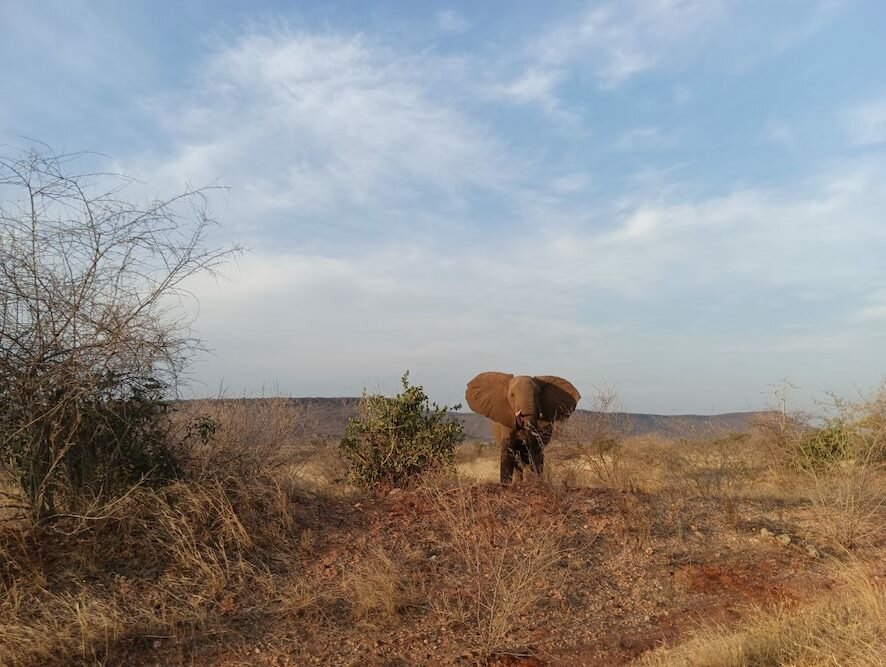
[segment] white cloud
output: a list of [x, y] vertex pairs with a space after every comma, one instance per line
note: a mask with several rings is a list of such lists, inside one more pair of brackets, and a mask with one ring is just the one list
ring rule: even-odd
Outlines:
[[[753, 389], [751, 366], [759, 373], [759, 359], [770, 359], [772, 379], [802, 367], [811, 351], [827, 349], [834, 355], [863, 345], [867, 323], [883, 313], [879, 299], [863, 304], [865, 320], [843, 319], [831, 324], [818, 312], [813, 331], [793, 329], [790, 315], [754, 322], [759, 313], [731, 313], [734, 304], [777, 299], [796, 302], [801, 314], [825, 299], [851, 300], [885, 278], [878, 251], [886, 242], [879, 215], [886, 201], [878, 186], [884, 165], [868, 164], [851, 171], [837, 164], [793, 194], [762, 190], [742, 190], [724, 196], [674, 203], [638, 202], [619, 215], [615, 229], [576, 227], [541, 230], [542, 216], [521, 234], [490, 233], [473, 244], [419, 243], [390, 239], [347, 252], [319, 253], [260, 251], [245, 258], [233, 281], [217, 286], [209, 280], [191, 287], [202, 301], [198, 328], [219, 352], [201, 372], [213, 388], [221, 377], [236, 378], [254, 390], [273, 380], [291, 394], [357, 393], [365, 386], [394, 389], [397, 375], [407, 367], [441, 400], [456, 401], [464, 379], [481, 367], [558, 373], [591, 381], [602, 376], [623, 380], [626, 401], [649, 401], [646, 368], [696, 374], [701, 387], [707, 374], [728, 372], [737, 356], [746, 360], [748, 377], [741, 380]], [[672, 333], [652, 332], [645, 323], [648, 309], [676, 309], [667, 326]], [[732, 317], [738, 322], [721, 335], [693, 333], [693, 326], [707, 326]], [[765, 328], [765, 337], [747, 334], [757, 326]], [[674, 356], [665, 363], [655, 355]], [[754, 407], [726, 403], [733, 409]]]
[[886, 96], [857, 105], [849, 110], [844, 114], [844, 124], [852, 142], [859, 145], [870, 146], [886, 143]]
[[473, 190], [502, 188], [515, 176], [516, 163], [504, 159], [503, 152], [488, 132], [445, 101], [445, 95], [434, 89], [433, 63], [407, 58], [358, 37], [304, 35], [283, 30], [268, 34], [252, 33], [213, 54], [202, 72], [197, 92], [184, 98], [156, 100], [153, 107], [177, 144], [170, 156], [157, 156], [144, 168], [156, 171], [174, 186], [183, 182], [204, 183], [219, 177], [236, 188], [237, 218], [256, 225], [288, 215], [288, 223], [307, 220], [378, 229], [382, 223], [392, 232], [404, 207], [436, 199], [454, 207]]
[[793, 148], [796, 144], [796, 129], [790, 124], [785, 122], [773, 120], [766, 121], [763, 131], [764, 139], [769, 142], [780, 146], [784, 148]]
[[616, 87], [633, 76], [657, 67], [688, 44], [698, 44], [704, 37], [706, 32], [722, 15], [726, 3], [719, 0], [631, 0], [615, 2], [593, 3], [581, 16], [569, 18], [548, 32], [540, 41], [536, 49], [541, 61], [553, 65], [571, 64], [576, 67], [587, 67], [594, 73], [602, 86], [608, 88]]
[[678, 142], [675, 134], [671, 132], [667, 132], [657, 127], [638, 127], [627, 131], [620, 136], [616, 141], [614, 145], [616, 149], [629, 152], [633, 152], [649, 150], [655, 150], [672, 147]]
[[[536, 284], [544, 270], [515, 271], [509, 259], [496, 260], [487, 247], [452, 255], [435, 249], [392, 243], [346, 259], [302, 254], [254, 253], [244, 258], [237, 270], [228, 270], [231, 282], [195, 281], [188, 286], [200, 298], [199, 330], [209, 338], [218, 355], [205, 361], [200, 371], [211, 388], [223, 377], [234, 377], [254, 390], [269, 382], [279, 383], [282, 391], [295, 394], [355, 392], [409, 368], [421, 378], [434, 377], [427, 385], [445, 400], [460, 400], [459, 396], [446, 393], [463, 384], [463, 376], [476, 366], [513, 367], [522, 358], [528, 372], [564, 372], [574, 351], [591, 345], [600, 333], [596, 327], [578, 323], [563, 306], [535, 302], [540, 294], [519, 284], [521, 280]], [[545, 358], [532, 362], [532, 350], [546, 350]]]
[[555, 90], [562, 78], [562, 73], [554, 69], [545, 69], [533, 67], [522, 73], [519, 77], [509, 83], [497, 85], [493, 91], [505, 98], [509, 98], [519, 102], [537, 102], [546, 107], [553, 107], [557, 105]]
[[437, 24], [440, 30], [447, 32], [463, 32], [470, 28], [470, 24], [461, 14], [456, 11], [451, 9], [443, 10], [437, 12], [436, 17]]
[[879, 186], [880, 178], [886, 175], [886, 166], [873, 163], [852, 167], [836, 164], [794, 193], [750, 189], [736, 191], [728, 195], [670, 204], [639, 199], [617, 218], [620, 223], [610, 231], [593, 234], [574, 231], [563, 235], [552, 248], [551, 263], [587, 294], [613, 293], [653, 299], [657, 293], [688, 293], [721, 285], [748, 294], [765, 294], [769, 290], [805, 290], [813, 294], [863, 294], [864, 287], [886, 278], [877, 250], [886, 246], [886, 233], [879, 210], [886, 205], [886, 195]]
[[886, 322], [886, 290], [881, 289], [871, 294], [865, 305], [860, 310], [858, 314], [858, 319], [864, 322]]
[[[220, 175], [234, 187], [225, 219], [247, 226], [258, 245], [229, 283], [192, 285], [202, 302], [197, 328], [219, 352], [200, 371], [211, 389], [225, 376], [254, 389], [276, 380], [282, 390], [296, 394], [356, 393], [411, 368], [439, 400], [456, 400], [464, 379], [481, 368], [563, 373], [566, 377], [623, 379], [627, 403], [645, 387], [689, 351], [679, 331], [716, 324], [733, 307], [774, 293], [843, 296], [885, 278], [876, 249], [886, 245], [879, 212], [886, 209], [886, 194], [878, 187], [886, 168], [877, 162], [833, 165], [805, 186], [773, 190], [746, 187], [703, 197], [680, 193], [669, 173], [649, 168], [618, 201], [600, 200], [608, 175], [587, 172], [581, 163], [529, 162], [480, 121], [465, 100], [478, 83], [476, 78], [442, 80], [435, 61], [394, 51], [363, 37], [256, 31], [211, 54], [191, 95], [153, 102], [175, 146], [167, 155], [149, 156], [142, 164], [143, 180], [201, 183]], [[555, 103], [561, 65], [548, 63], [500, 89], [498, 98]], [[748, 318], [723, 337], [698, 335], [690, 346], [703, 388], [707, 361], [736, 348], [755, 322]], [[627, 150], [667, 144], [671, 136], [646, 125], [619, 139]], [[785, 350], [787, 315], [770, 323], [771, 336], [746, 355]], [[659, 48], [673, 38], [636, 39], [651, 59], [667, 58]], [[656, 310], [671, 308], [679, 314], [658, 317], [671, 334], [651, 333]], [[821, 340], [842, 340], [824, 323]], [[658, 11], [673, 10], [672, 3], [657, 3]], [[340, 231], [324, 241], [327, 225]], [[773, 378], [787, 374], [773, 365]], [[606, 63], [611, 53], [594, 53]]]
[[799, 4], [801, 11], [800, 15], [786, 26], [775, 32], [771, 41], [773, 54], [782, 53], [808, 40], [818, 33], [834, 16], [841, 9], [847, 5], [846, 0], [809, 0]]
[[590, 173], [585, 171], [579, 171], [566, 174], [553, 179], [550, 184], [550, 189], [554, 192], [561, 195], [569, 195], [586, 191], [593, 184], [593, 179]]

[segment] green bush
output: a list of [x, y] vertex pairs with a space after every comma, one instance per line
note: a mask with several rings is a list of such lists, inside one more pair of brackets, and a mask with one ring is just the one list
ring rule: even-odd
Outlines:
[[852, 448], [853, 428], [841, 418], [830, 419], [821, 427], [804, 434], [799, 442], [796, 460], [797, 466], [804, 470], [822, 470], [850, 457]]
[[403, 486], [430, 469], [451, 466], [454, 459], [455, 448], [465, 439], [462, 425], [448, 416], [449, 409], [460, 409], [460, 405], [439, 407], [431, 403], [421, 386], [409, 386], [408, 371], [402, 377], [403, 392], [391, 398], [364, 392], [358, 407], [358, 418], [349, 420], [345, 436], [340, 443], [340, 450], [348, 465], [350, 476], [354, 483], [366, 487]]

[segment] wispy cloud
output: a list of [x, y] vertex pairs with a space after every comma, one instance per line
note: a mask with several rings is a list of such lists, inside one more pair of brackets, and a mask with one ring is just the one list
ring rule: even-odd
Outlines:
[[469, 29], [471, 24], [462, 14], [452, 9], [439, 10], [436, 15], [437, 24], [440, 29], [446, 32], [463, 32]]
[[615, 148], [622, 151], [633, 152], [662, 149], [672, 147], [677, 144], [677, 135], [673, 132], [665, 131], [657, 127], [639, 127], [630, 129], [621, 135], [614, 143]]
[[521, 74], [514, 80], [494, 87], [494, 92], [503, 97], [520, 102], [536, 102], [545, 107], [553, 107], [557, 105], [555, 90], [563, 76], [561, 72], [555, 69], [544, 69], [532, 67]]
[[855, 106], [845, 112], [844, 121], [847, 132], [852, 142], [859, 145], [868, 146], [886, 143], [886, 95]]
[[794, 147], [796, 140], [796, 133], [795, 128], [791, 125], [782, 121], [770, 120], [766, 122], [763, 131], [763, 137], [766, 141], [780, 146], [784, 148], [790, 148]]
[[726, 2], [718, 0], [658, 0], [654, 2], [630, 0], [621, 2], [593, 3], [583, 14], [568, 19], [552, 29], [538, 42], [537, 49], [540, 60], [551, 65], [563, 65], [570, 63], [577, 67], [590, 69], [604, 88], [611, 88], [618, 86], [637, 74], [656, 68], [673, 56], [675, 51], [703, 40], [705, 31], [715, 24], [723, 14]]
[[771, 38], [772, 52], [776, 54], [786, 51], [810, 39], [820, 31], [833, 19], [835, 15], [847, 5], [847, 0], [808, 0], [800, 5], [803, 11], [797, 16], [795, 20], [775, 31]]
[[433, 87], [432, 63], [405, 57], [358, 36], [311, 35], [283, 30], [264, 33], [253, 32], [212, 54], [203, 68], [197, 93], [159, 100], [154, 105], [158, 117], [171, 134], [173, 149], [148, 166], [174, 183], [211, 181], [220, 176], [237, 187], [238, 217], [253, 224], [331, 223], [392, 233], [404, 225], [422, 225], [411, 213], [406, 220], [401, 212], [432, 201], [443, 207], [458, 207], [475, 192], [504, 187], [517, 169], [482, 125], [447, 104]]
[[881, 323], [886, 322], [886, 290], [881, 289], [871, 294], [867, 301], [861, 308], [858, 313], [858, 317], [861, 321], [869, 323], [874, 322]]

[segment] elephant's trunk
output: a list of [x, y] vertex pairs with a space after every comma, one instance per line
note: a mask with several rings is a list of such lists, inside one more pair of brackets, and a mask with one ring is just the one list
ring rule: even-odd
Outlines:
[[518, 410], [516, 416], [516, 420], [518, 428], [533, 431], [537, 430], [538, 418], [533, 412], [529, 411]]

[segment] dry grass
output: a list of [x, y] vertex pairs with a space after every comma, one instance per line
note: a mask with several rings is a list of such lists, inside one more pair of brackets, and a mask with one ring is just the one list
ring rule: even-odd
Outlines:
[[808, 475], [807, 493], [814, 509], [815, 519], [813, 529], [821, 542], [838, 549], [848, 549], [878, 543], [886, 534], [886, 477], [881, 470], [855, 462], [849, 462], [830, 471]]
[[285, 398], [267, 398], [229, 399], [224, 398], [187, 401], [178, 405], [174, 415], [178, 436], [187, 441], [189, 465], [192, 475], [198, 478], [206, 476], [213, 477], [232, 473], [247, 475], [257, 471], [285, 467], [301, 461], [306, 455], [306, 446], [316, 425], [316, 418], [306, 406], [297, 404]]
[[461, 629], [466, 647], [481, 659], [498, 654], [525, 654], [531, 641], [533, 627], [528, 621], [529, 616], [550, 587], [555, 585], [554, 568], [563, 555], [559, 537], [563, 525], [556, 515], [539, 516], [538, 521], [530, 525], [507, 519], [515, 514], [507, 505], [514, 502], [513, 498], [491, 496], [460, 488], [446, 490], [437, 485], [424, 489], [447, 532], [442, 548], [453, 555], [458, 568], [465, 574], [465, 585], [457, 596], [431, 601], [435, 611]]
[[[673, 596], [688, 595], [708, 580], [690, 578], [720, 565], [720, 552], [731, 559], [716, 574], [726, 583], [753, 579], [758, 564], [736, 560], [741, 553], [767, 553], [783, 564], [807, 558], [802, 550], [760, 540], [759, 525], [783, 526], [802, 546], [805, 539], [846, 560], [845, 547], [866, 558], [882, 554], [885, 473], [878, 457], [852, 459], [825, 471], [800, 471], [765, 459], [765, 433], [749, 440], [716, 436], [622, 438], [602, 456], [594, 450], [595, 470], [567, 441], [551, 444], [545, 482], [503, 489], [493, 484], [466, 486], [449, 476], [426, 477], [420, 490], [376, 498], [358, 496], [338, 481], [336, 449], [300, 441], [304, 416], [286, 400], [187, 403], [177, 415], [182, 432], [199, 417], [210, 417], [215, 429], [207, 441], [191, 438], [190, 478], [158, 489], [137, 488], [117, 502], [47, 524], [7, 521], [0, 525], [0, 665], [120, 664], [139, 660], [164, 664], [214, 663], [199, 651], [222, 646], [244, 646], [284, 628], [304, 644], [283, 644], [299, 660], [334, 660], [385, 645], [391, 657], [418, 637], [444, 636], [447, 652], [421, 658], [427, 664], [554, 652], [578, 631], [562, 629], [574, 615], [588, 613], [586, 605], [608, 610], [644, 606], [630, 631], [640, 633], [655, 620], [647, 587], [630, 601], [634, 585], [601, 580], [570, 598], [575, 582], [630, 573], [631, 583], [650, 577], [667, 589], [669, 577], [645, 566], [685, 570], [687, 585], [673, 587]], [[699, 637], [647, 658], [647, 664], [730, 665], [868, 665], [883, 647], [883, 582], [859, 568], [848, 573], [838, 594], [811, 606], [760, 610], [735, 626], [705, 630]], [[496, 446], [476, 445], [458, 452], [458, 465], [497, 476], [498, 452]], [[588, 616], [587, 622], [616, 633], [622, 629], [609, 617]], [[561, 489], [565, 485], [607, 487], [598, 491]], [[864, 442], [872, 442], [875, 426], [866, 426]], [[800, 560], [821, 569], [822, 560]]]
[[865, 566], [858, 564], [850, 567], [843, 566], [838, 574], [844, 583], [837, 591], [818, 603], [804, 607], [781, 606], [774, 609], [757, 611], [735, 628], [711, 627], [699, 631], [694, 638], [679, 646], [650, 654], [641, 663], [648, 666], [741, 667], [794, 665], [808, 667], [876, 667], [882, 665], [886, 654], [886, 587], [882, 578]]
[[356, 619], [373, 624], [386, 625], [396, 621], [410, 609], [420, 606], [424, 599], [419, 575], [412, 566], [414, 559], [401, 552], [394, 558], [382, 547], [376, 547], [369, 550], [355, 567], [346, 574], [342, 582], [346, 598]]
[[[276, 437], [290, 436], [293, 425], [281, 403], [270, 401], [255, 404], [256, 413], [238, 406], [228, 410], [217, 404], [194, 404], [178, 415], [184, 425], [190, 415], [211, 413], [218, 422], [213, 439], [192, 443], [188, 453], [189, 477], [158, 489], [136, 487], [116, 501], [92, 507], [82, 515], [57, 516], [50, 523], [6, 522], [0, 531], [0, 665], [36, 665], [121, 662], [129, 652], [145, 646], [172, 649], [180, 662], [189, 643], [202, 636], [234, 632], [243, 617], [254, 618], [293, 606], [292, 586], [275, 574], [288, 571], [299, 547], [299, 529], [292, 509], [297, 493], [290, 480], [274, 472], [286, 460], [271, 448]], [[248, 450], [253, 437], [261, 446], [257, 452]]]
[[185, 647], [188, 639], [229, 629], [231, 620], [244, 614], [261, 614], [275, 605], [273, 570], [282, 570], [290, 560], [294, 528], [287, 491], [272, 480], [225, 479], [199, 484], [177, 483], [159, 491], [138, 489], [102, 518], [87, 521], [76, 517], [48, 528], [22, 527], [2, 533], [6, 569], [0, 583], [0, 665], [68, 664], [73, 661], [116, 661], [134, 644], [157, 641]]

